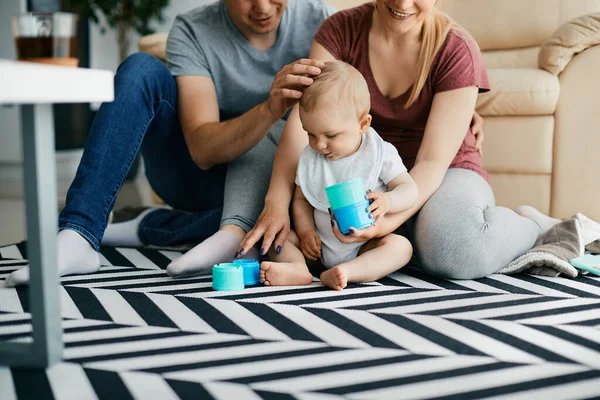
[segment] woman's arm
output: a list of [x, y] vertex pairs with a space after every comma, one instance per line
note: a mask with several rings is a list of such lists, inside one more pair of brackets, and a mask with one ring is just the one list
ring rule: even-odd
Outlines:
[[[301, 124], [299, 116], [298, 105], [295, 105], [289, 116], [279, 142], [275, 158], [268, 192], [265, 199], [265, 206], [254, 227], [242, 241], [239, 248], [247, 250], [252, 247], [263, 237], [262, 248], [266, 252], [273, 245], [276, 249], [284, 245], [290, 228], [289, 208], [295, 186], [294, 182], [298, 162], [301, 152], [308, 143], [308, 137]], [[312, 47], [309, 58], [313, 60], [328, 61], [334, 60], [333, 56], [321, 45], [314, 41]]]
[[350, 235], [342, 235], [336, 225], [334, 231], [339, 240], [346, 243], [369, 240], [374, 237], [384, 236], [392, 232], [405, 222], [418, 211], [440, 186], [447, 170], [457, 153], [464, 139], [474, 112], [478, 89], [473, 86], [439, 93], [435, 95], [421, 145], [414, 166], [409, 173], [416, 183], [418, 188], [418, 197], [414, 206], [405, 211], [386, 215], [378, 220], [376, 225], [360, 230], [356, 230]]

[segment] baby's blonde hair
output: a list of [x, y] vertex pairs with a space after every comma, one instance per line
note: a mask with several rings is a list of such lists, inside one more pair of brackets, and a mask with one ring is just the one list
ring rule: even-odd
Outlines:
[[341, 109], [350, 108], [355, 110], [358, 119], [369, 112], [370, 108], [370, 94], [366, 81], [360, 72], [349, 64], [338, 60], [326, 62], [319, 75], [313, 77], [313, 82], [310, 86], [306, 88], [300, 102], [300, 107], [306, 112], [312, 111], [322, 106], [331, 104]]

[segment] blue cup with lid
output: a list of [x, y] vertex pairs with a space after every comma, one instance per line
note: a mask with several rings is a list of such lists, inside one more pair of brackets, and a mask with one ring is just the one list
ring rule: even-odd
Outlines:
[[233, 265], [234, 264], [242, 266], [243, 270], [243, 278], [245, 286], [254, 285], [260, 283], [260, 265], [257, 260], [249, 259], [237, 259], [233, 261]]
[[340, 231], [344, 234], [348, 234], [351, 227], [358, 229], [363, 229], [372, 225], [374, 221], [367, 210], [370, 203], [366, 198], [366, 192], [363, 180], [358, 178], [336, 184], [325, 188], [326, 193], [330, 203], [332, 211], [338, 224]]
[[212, 288], [217, 291], [238, 291], [244, 289], [244, 277], [243, 266], [232, 263], [221, 263], [213, 266], [212, 273]]
[[367, 210], [370, 204], [369, 200], [365, 200], [351, 205], [334, 210], [333, 213], [338, 224], [340, 231], [344, 234], [348, 234], [351, 227], [358, 229], [362, 229], [372, 225], [375, 221], [370, 217], [370, 213]]

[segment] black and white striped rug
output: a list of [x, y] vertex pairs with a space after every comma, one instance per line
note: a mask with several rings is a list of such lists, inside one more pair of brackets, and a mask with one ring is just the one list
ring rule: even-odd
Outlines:
[[[25, 399], [286, 399], [319, 400], [346, 398], [357, 399], [481, 399], [545, 399], [600, 398], [600, 278], [586, 277], [575, 279], [496, 275], [475, 281], [454, 281], [432, 278], [411, 267], [371, 284], [355, 284], [340, 292], [331, 291], [316, 281], [305, 287], [266, 287], [259, 285], [235, 293], [212, 292], [210, 276], [178, 280], [169, 279], [163, 269], [179, 252], [122, 248], [102, 248], [102, 269], [97, 274], [65, 277], [60, 287], [65, 345], [64, 361], [46, 371], [0, 367], [0, 400]], [[31, 338], [26, 290], [1, 288], [0, 293], [0, 340], [27, 341]], [[21, 244], [0, 248], [0, 280], [24, 264], [25, 246]]]

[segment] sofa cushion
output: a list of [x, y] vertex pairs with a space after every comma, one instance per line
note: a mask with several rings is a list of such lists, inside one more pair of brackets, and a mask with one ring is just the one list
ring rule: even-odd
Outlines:
[[527, 47], [541, 44], [559, 25], [556, 1], [544, 0], [488, 0], [484, 1], [478, 0], [452, 0], [444, 3], [444, 10], [455, 20], [472, 34], [482, 50], [492, 50]]
[[551, 182], [551, 175], [529, 174], [515, 174], [489, 173], [495, 198], [497, 205], [513, 209], [520, 205], [526, 204], [534, 207], [544, 214], [550, 214]]
[[557, 30], [542, 45], [538, 58], [539, 67], [544, 69], [551, 73], [556, 75], [560, 74], [575, 55], [592, 46], [600, 44], [600, 13], [596, 13], [587, 15], [574, 19], [563, 25]]
[[485, 117], [484, 124], [485, 139], [483, 145], [483, 160], [485, 168], [489, 172], [511, 174], [551, 174], [553, 162], [554, 126], [554, 116], [500, 116], [498, 117]]
[[540, 49], [539, 45], [534, 47], [531, 47], [515, 49], [493, 50], [483, 51], [482, 53], [485, 64], [488, 69], [497, 68], [525, 68], [538, 69], [538, 56]]
[[443, 10], [472, 34], [482, 50], [492, 50], [538, 46], [547, 38], [562, 24], [577, 16], [597, 12], [600, 8], [600, 0], [473, 0], [448, 0], [443, 3]]
[[541, 69], [489, 69], [488, 74], [492, 91], [478, 95], [477, 111], [484, 116], [544, 115], [552, 115], [556, 110], [560, 89], [559, 81], [557, 77]]

